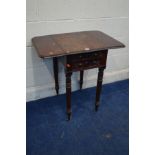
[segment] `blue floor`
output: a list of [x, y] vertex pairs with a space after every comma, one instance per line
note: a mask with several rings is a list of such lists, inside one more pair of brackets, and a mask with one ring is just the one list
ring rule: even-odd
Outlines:
[[71, 121], [66, 121], [66, 102], [65, 94], [38, 100], [27, 103], [27, 155], [128, 155], [129, 147], [128, 149], [129, 141], [129, 136], [128, 129], [129, 122], [128, 118], [129, 113], [128, 109], [129, 93], [129, 80], [126, 80], [104, 85], [103, 85], [101, 97], [101, 103], [97, 113], [94, 109], [95, 93], [96, 88], [95, 87], [78, 91], [72, 93], [72, 113], [73, 113]]

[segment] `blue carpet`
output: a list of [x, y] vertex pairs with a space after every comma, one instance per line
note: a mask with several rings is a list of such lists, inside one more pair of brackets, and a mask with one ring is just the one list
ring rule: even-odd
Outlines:
[[86, 89], [77, 91], [72, 93], [72, 111], [73, 113], [71, 121], [66, 121], [66, 102], [65, 94], [38, 100], [27, 103], [27, 155], [128, 155], [129, 151], [128, 144], [129, 146], [128, 135], [129, 137], [128, 129], [129, 121], [128, 117], [129, 113], [128, 112], [129, 80], [125, 80], [119, 82], [103, 85], [101, 97], [101, 103], [98, 112], [95, 112], [95, 108], [94, 104], [95, 98], [95, 93], [96, 87]]

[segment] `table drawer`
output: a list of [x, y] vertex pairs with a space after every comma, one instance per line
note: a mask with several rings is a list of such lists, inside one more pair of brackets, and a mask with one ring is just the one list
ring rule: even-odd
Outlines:
[[107, 51], [97, 51], [97, 52], [83, 53], [70, 55], [68, 56], [69, 62], [78, 62], [84, 60], [82, 61], [89, 60], [97, 59], [101, 57], [106, 57], [107, 53]]
[[71, 55], [67, 56], [66, 65], [67, 69], [73, 71], [78, 71], [82, 70], [89, 69], [93, 68], [106, 66], [107, 52], [108, 51], [100, 51], [98, 52], [94, 52], [82, 54]]

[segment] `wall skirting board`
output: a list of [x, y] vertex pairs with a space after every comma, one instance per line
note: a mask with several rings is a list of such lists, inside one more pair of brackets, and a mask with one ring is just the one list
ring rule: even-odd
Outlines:
[[[26, 98], [27, 102], [47, 97], [54, 96], [56, 95], [54, 84], [55, 83], [48, 83], [50, 84], [40, 86], [32, 87], [27, 88], [26, 94]], [[124, 80], [129, 78], [129, 71], [128, 69], [124, 69], [122, 70], [110, 72], [105, 72], [104, 78], [103, 80], [103, 84], [105, 84], [117, 81]], [[84, 79], [83, 88], [83, 89], [91, 87], [96, 86], [97, 79], [97, 75], [94, 75], [86, 79]], [[72, 82], [72, 91], [75, 91], [79, 89], [79, 80], [78, 80], [74, 78]], [[65, 81], [60, 83], [60, 94], [64, 94], [66, 90], [65, 89]]]

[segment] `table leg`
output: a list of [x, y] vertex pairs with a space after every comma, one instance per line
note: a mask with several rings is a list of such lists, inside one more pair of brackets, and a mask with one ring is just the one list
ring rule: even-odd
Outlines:
[[80, 89], [82, 89], [83, 81], [83, 77], [84, 71], [82, 71], [84, 70], [80, 71]]
[[100, 95], [102, 87], [103, 74], [104, 68], [105, 67], [100, 67], [99, 69], [97, 83], [96, 94], [96, 98], [95, 109], [97, 112], [99, 105]]
[[72, 72], [66, 72], [66, 102], [67, 110], [68, 120], [70, 120], [71, 116], [71, 78]]
[[59, 58], [55, 57], [53, 59], [53, 67], [54, 73], [55, 85], [55, 89], [58, 96], [59, 93], [59, 89], [58, 76], [58, 59]]

